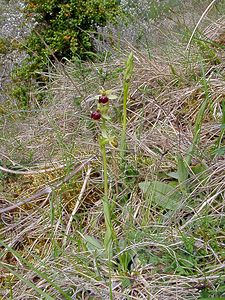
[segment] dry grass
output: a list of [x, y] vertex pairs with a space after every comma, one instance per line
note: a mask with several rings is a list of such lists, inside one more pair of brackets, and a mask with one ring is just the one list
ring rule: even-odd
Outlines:
[[[25, 114], [15, 109], [2, 116], [1, 122], [2, 142], [0, 148], [2, 163], [2, 181], [0, 199], [0, 210], [10, 207], [9, 211], [1, 213], [0, 235], [6, 246], [1, 247], [1, 266], [0, 273], [1, 299], [29, 300], [34, 299], [49, 299], [35, 292], [33, 285], [56, 299], [109, 299], [108, 284], [109, 269], [102, 251], [95, 251], [86, 244], [85, 239], [88, 234], [102, 241], [105, 230], [101, 199], [102, 195], [102, 167], [97, 139], [98, 131], [90, 120], [89, 115], [95, 104], [93, 99], [103, 82], [106, 89], [111, 87], [118, 97], [112, 105], [112, 132], [119, 137], [121, 130], [119, 122], [122, 85], [122, 69], [128, 53], [133, 50], [135, 65], [128, 108], [128, 118], [127, 139], [128, 143], [127, 168], [134, 167], [138, 172], [136, 180], [122, 173], [118, 165], [119, 155], [118, 150], [108, 148], [110, 196], [114, 205], [113, 221], [118, 243], [113, 256], [114, 267], [112, 278], [114, 299], [155, 299], [160, 300], [199, 299], [202, 290], [218, 291], [218, 286], [224, 288], [224, 184], [224, 159], [222, 155], [213, 158], [211, 152], [220, 133], [221, 117], [221, 102], [224, 98], [224, 48], [210, 46], [219, 60], [215, 62], [206, 56], [196, 41], [188, 58], [184, 43], [179, 45], [179, 55], [165, 56], [161, 52], [153, 54], [150, 60], [146, 53], [127, 43], [123, 52], [119, 52], [103, 63], [86, 63], [81, 66], [77, 63], [67, 62], [63, 69], [56, 66], [52, 73], [43, 74], [49, 78], [48, 101]], [[192, 143], [197, 114], [207, 91], [203, 88], [200, 61], [196, 59], [201, 52], [211, 103], [205, 112], [200, 139], [189, 167], [188, 192], [182, 195], [179, 206], [170, 211], [148, 202], [137, 184], [145, 180], [171, 181], [167, 174], [177, 170], [177, 154], [185, 156]], [[205, 28], [204, 37], [223, 46], [224, 20], [220, 19]], [[130, 264], [126, 271], [121, 271], [118, 260], [124, 252], [130, 256]], [[205, 166], [203, 173], [195, 173], [194, 166]], [[26, 204], [14, 205], [25, 200]], [[61, 293], [67, 291], [67, 298]]]

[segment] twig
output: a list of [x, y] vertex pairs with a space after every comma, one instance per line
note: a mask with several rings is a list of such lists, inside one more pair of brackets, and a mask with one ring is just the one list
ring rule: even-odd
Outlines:
[[63, 246], [65, 246], [67, 238], [71, 225], [73, 218], [77, 211], [79, 207], [84, 193], [86, 188], [87, 183], [89, 179], [91, 171], [91, 169], [89, 166], [88, 168], [81, 190], [76, 203], [66, 228], [66, 234], [63, 241]]
[[67, 182], [81, 170], [92, 160], [96, 157], [95, 156], [88, 159], [77, 166], [75, 168], [71, 173], [66, 176], [61, 180], [51, 186], [48, 186], [43, 189], [40, 190], [30, 197], [27, 198], [16, 203], [11, 206], [1, 209], [0, 210], [0, 214], [7, 212], [19, 207], [24, 204], [32, 201], [45, 194], [46, 194], [50, 195], [53, 189], [57, 189], [61, 187], [63, 184]]
[[61, 169], [66, 166], [65, 165], [62, 165], [54, 167], [48, 169], [34, 170], [30, 170], [24, 171], [16, 170], [5, 168], [1, 166], [0, 165], [0, 170], [4, 172], [11, 173], [9, 174], [25, 175], [39, 174], [44, 173], [55, 171], [57, 169]]
[[39, 191], [33, 195], [25, 199], [18, 202], [11, 206], [1, 209], [0, 210], [0, 214], [3, 213], [7, 212], [19, 207], [24, 204], [27, 203], [28, 203], [45, 194], [51, 195], [50, 194], [52, 191], [53, 190], [49, 187], [45, 187], [45, 188]]

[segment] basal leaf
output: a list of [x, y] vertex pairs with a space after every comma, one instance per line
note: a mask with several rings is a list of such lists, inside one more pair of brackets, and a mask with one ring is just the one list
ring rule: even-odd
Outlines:
[[177, 191], [177, 189], [173, 187], [168, 184], [158, 181], [146, 182], [147, 181], [139, 183], [140, 190], [141, 189], [142, 190], [146, 198], [146, 200], [151, 202], [155, 204], [164, 209], [173, 210], [177, 210], [175, 209], [179, 206], [182, 195], [181, 193]]
[[87, 235], [86, 237], [85, 235], [85, 240], [87, 243], [87, 247], [90, 252], [95, 251], [97, 251], [98, 252], [103, 250], [104, 248], [104, 247], [100, 242], [99, 240], [91, 236]]

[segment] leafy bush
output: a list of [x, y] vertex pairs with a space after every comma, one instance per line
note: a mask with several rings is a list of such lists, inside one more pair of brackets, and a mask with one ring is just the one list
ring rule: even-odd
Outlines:
[[[93, 44], [91, 38], [90, 32], [96, 32], [98, 26], [105, 26], [108, 20], [112, 21], [118, 12], [119, 6], [119, 0], [63, 0], [27, 0], [26, 3], [25, 13], [28, 18], [34, 18], [37, 23], [28, 41], [29, 54], [33, 55], [33, 51], [42, 56], [54, 54], [57, 58], [67, 57], [68, 58], [75, 54], [86, 55], [87, 51], [93, 51]], [[42, 36], [53, 53], [49, 53], [49, 50], [43, 47], [43, 41], [40, 36]], [[38, 31], [40, 35], [36, 35]]]
[[[113, 22], [120, 11], [120, 0], [26, 0], [25, 5], [24, 12], [27, 19], [34, 24], [33, 28], [25, 44], [25, 49], [29, 56], [24, 63], [20, 70], [16, 69], [15, 76], [16, 80], [20, 82], [20, 77], [24, 80], [28, 80], [32, 77], [39, 81], [40, 79], [39, 71], [45, 71], [50, 60], [54, 62], [56, 59], [60, 60], [65, 57], [70, 59], [76, 55], [83, 59], [87, 58], [90, 53], [94, 51], [93, 41], [92, 37], [96, 34], [98, 26], [105, 26], [108, 21]], [[19, 96], [18, 89], [16, 96]]]

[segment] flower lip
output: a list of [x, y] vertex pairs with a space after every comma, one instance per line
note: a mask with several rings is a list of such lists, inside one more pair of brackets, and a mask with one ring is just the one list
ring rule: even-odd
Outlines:
[[99, 103], [104, 104], [108, 103], [109, 102], [109, 98], [105, 95], [101, 95], [100, 97], [99, 95]]
[[91, 114], [91, 118], [94, 120], [100, 120], [101, 119], [101, 115], [100, 111], [97, 110], [97, 111], [92, 112]]

